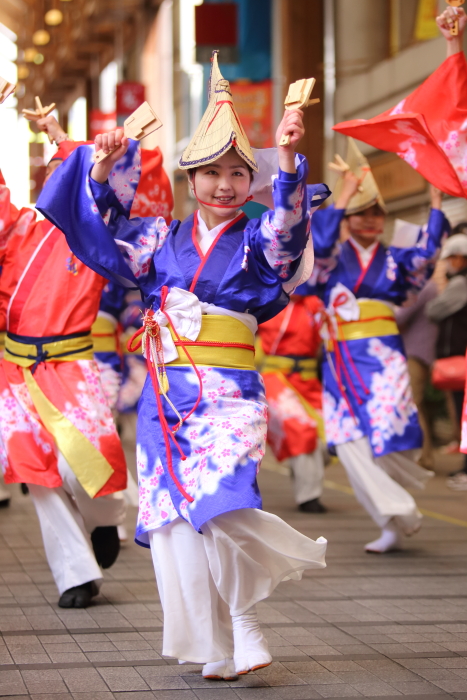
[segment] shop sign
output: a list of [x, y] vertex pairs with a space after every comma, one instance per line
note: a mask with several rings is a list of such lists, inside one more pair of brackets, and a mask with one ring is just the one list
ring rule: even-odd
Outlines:
[[212, 51], [216, 49], [220, 51], [219, 62], [224, 63], [238, 63], [238, 6], [236, 2], [210, 3], [195, 6], [195, 30], [196, 52], [196, 61], [200, 63], [207, 63], [211, 60]]
[[116, 128], [117, 122], [117, 117], [116, 112], [106, 113], [97, 109], [92, 109], [90, 115], [89, 128], [89, 139], [94, 140], [97, 135], [110, 131]]
[[241, 123], [245, 130], [251, 145], [255, 148], [266, 148], [274, 146], [273, 135], [272, 110], [272, 80], [255, 83], [239, 82], [231, 83], [232, 92], [236, 109], [238, 113]]
[[117, 85], [116, 92], [116, 105], [117, 117], [123, 116], [127, 116], [134, 112], [145, 100], [145, 86], [139, 82], [125, 81]]

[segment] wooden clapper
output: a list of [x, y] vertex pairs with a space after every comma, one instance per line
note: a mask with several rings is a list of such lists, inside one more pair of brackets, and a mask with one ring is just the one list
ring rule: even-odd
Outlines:
[[[348, 171], [350, 170], [350, 167], [339, 154], [335, 154], [335, 161], [337, 162], [332, 162], [328, 163], [328, 167], [332, 170], [340, 174], [340, 175], [344, 175]], [[363, 187], [359, 184], [358, 189], [359, 193], [363, 191]]]
[[0, 105], [14, 92], [16, 88], [15, 84], [10, 83], [1, 77], [0, 78]]
[[[459, 22], [457, 18], [454, 23], [450, 28], [450, 32], [452, 36], [458, 36], [459, 32]], [[464, 4], [466, 0], [446, 0], [447, 4], [448, 4], [453, 7], [458, 7]]]
[[[320, 102], [319, 98], [315, 99], [310, 99], [311, 94], [316, 82], [315, 78], [311, 78], [307, 79], [302, 79], [290, 84], [288, 92], [284, 104], [286, 110], [301, 109]], [[282, 146], [286, 146], [290, 144], [290, 135], [282, 135], [279, 145]]]
[[[35, 98], [36, 110], [23, 109], [22, 113], [25, 118], [30, 121], [37, 121], [49, 115], [55, 108], [56, 104], [52, 103], [44, 108], [42, 104], [40, 99], [37, 95]], [[47, 133], [50, 143], [54, 142], [53, 141], [52, 137]]]
[[[152, 133], [156, 130], [162, 127], [162, 123], [148, 102], [143, 102], [125, 121], [123, 127], [125, 137], [138, 141]], [[95, 153], [93, 159], [95, 163], [100, 163], [112, 153], [115, 149], [106, 154], [102, 149]]]

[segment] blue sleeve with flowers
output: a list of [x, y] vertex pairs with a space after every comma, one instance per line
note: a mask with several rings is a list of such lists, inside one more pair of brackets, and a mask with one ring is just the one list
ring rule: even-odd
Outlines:
[[341, 248], [339, 240], [341, 223], [345, 215], [345, 209], [336, 209], [334, 205], [319, 209], [312, 215], [311, 232], [314, 249], [314, 267], [309, 279], [297, 288], [296, 293], [307, 296], [312, 295], [322, 296], [325, 285], [329, 279], [331, 273], [338, 264]]
[[391, 246], [389, 250], [399, 274], [400, 279], [407, 290], [419, 291], [423, 288], [427, 280], [431, 277], [444, 236], [448, 235], [450, 231], [450, 224], [442, 211], [432, 208], [428, 222], [421, 230], [416, 246], [405, 248], [398, 248]]
[[107, 183], [101, 184], [91, 179], [93, 146], [81, 146], [55, 171], [45, 187], [37, 203], [37, 208], [47, 218], [66, 234], [71, 249], [86, 265], [107, 279], [112, 279], [128, 287], [143, 287], [150, 277], [152, 260], [156, 250], [162, 246], [170, 229], [162, 217], [128, 218], [140, 174], [139, 143], [130, 140], [130, 146], [126, 155], [116, 165]]
[[260, 225], [256, 235], [250, 236], [253, 254], [259, 254], [264, 255], [270, 267], [281, 281], [286, 282], [295, 274], [309, 237], [310, 229], [310, 218], [308, 210], [308, 199], [306, 187], [306, 181], [308, 173], [308, 163], [304, 156], [298, 155], [297, 172], [292, 174], [279, 170], [278, 177], [274, 179], [273, 186], [274, 209], [266, 211], [262, 216]]

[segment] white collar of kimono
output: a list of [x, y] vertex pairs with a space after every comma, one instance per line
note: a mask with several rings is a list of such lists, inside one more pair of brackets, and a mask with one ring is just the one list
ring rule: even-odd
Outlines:
[[201, 211], [198, 209], [198, 216], [197, 237], [198, 243], [204, 255], [206, 254], [210, 246], [220, 232], [227, 224], [238, 216], [238, 210], [229, 220], [225, 220], [215, 227], [209, 230], [201, 215]]
[[[201, 329], [201, 318], [203, 314], [230, 316], [235, 318], [248, 327], [254, 336], [257, 330], [257, 321], [253, 315], [229, 310], [199, 300], [197, 296], [189, 291], [173, 287], [168, 294], [165, 302], [164, 309], [170, 317], [172, 323], [179, 336], [185, 337], [192, 341], [196, 341]], [[179, 355], [169, 330], [167, 318], [162, 311], [158, 310], [154, 313], [154, 318], [160, 326], [160, 334], [164, 355], [164, 362], [169, 363], [177, 359]]]
[[374, 241], [369, 247], [365, 248], [354, 239], [350, 237], [349, 241], [354, 248], [357, 252], [361, 263], [364, 268], [366, 268], [370, 262], [375, 249], [379, 244], [378, 240]]

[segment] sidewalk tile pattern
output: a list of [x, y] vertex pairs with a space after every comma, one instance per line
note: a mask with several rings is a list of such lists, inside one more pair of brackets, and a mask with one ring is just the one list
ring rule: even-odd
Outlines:
[[[274, 659], [273, 665], [230, 683], [203, 680], [200, 665], [182, 665], [161, 656], [162, 614], [149, 552], [128, 542], [115, 566], [106, 573], [103, 588], [94, 605], [86, 610], [62, 610], [57, 607], [57, 593], [46, 563], [36, 517], [30, 499], [14, 491], [11, 507], [0, 511], [0, 696], [20, 700], [293, 700], [352, 698], [413, 699], [467, 698], [467, 530], [459, 526], [426, 518], [421, 532], [407, 543], [404, 551], [381, 557], [364, 554], [363, 544], [377, 534], [374, 526], [352, 498], [345, 494], [327, 490], [324, 497], [331, 512], [320, 517], [297, 513], [286, 476], [265, 470], [260, 479], [266, 509], [281, 516], [293, 526], [313, 538], [324, 535], [329, 541], [327, 570], [306, 574], [300, 582], [282, 582], [271, 598], [259, 605], [260, 618]], [[130, 532], [136, 516], [133, 508], [127, 522]]]

